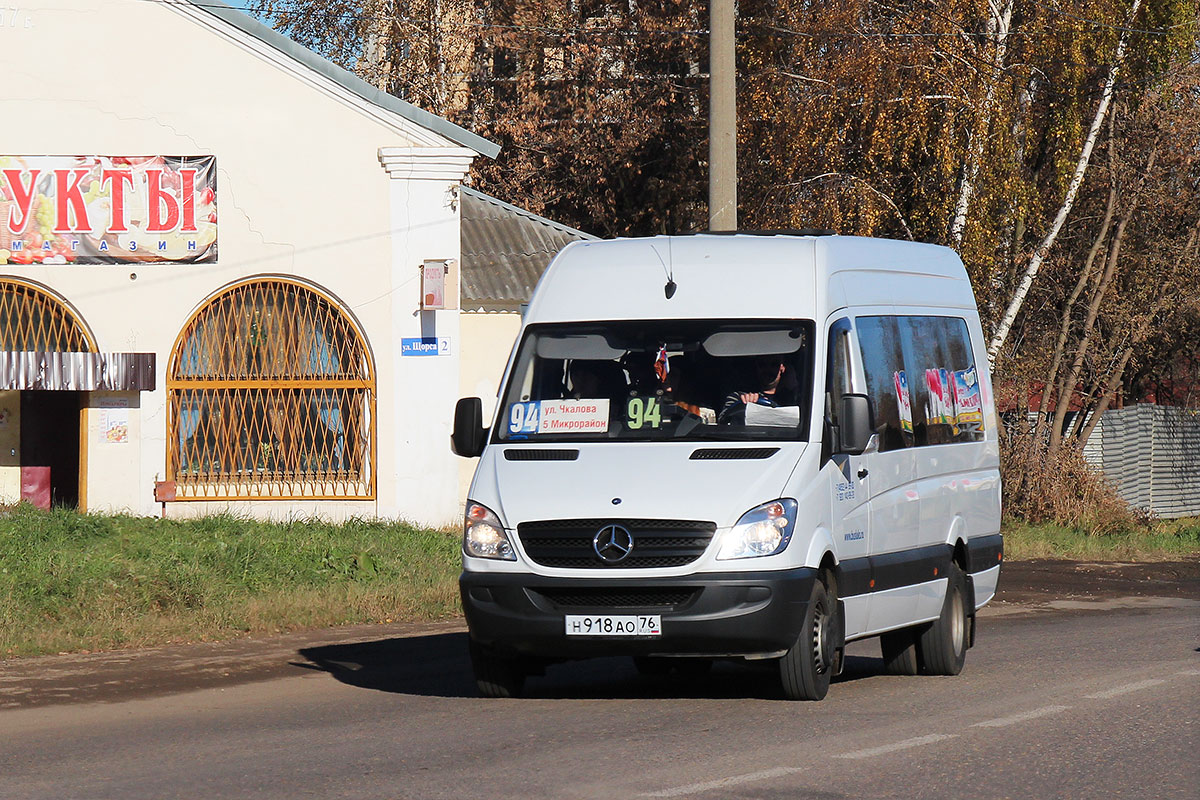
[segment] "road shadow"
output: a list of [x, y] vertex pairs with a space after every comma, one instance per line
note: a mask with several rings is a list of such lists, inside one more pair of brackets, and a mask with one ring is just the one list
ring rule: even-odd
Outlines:
[[445, 697], [471, 697], [477, 695], [468, 657], [467, 635], [463, 632], [404, 637], [354, 643], [325, 645], [300, 649], [297, 653], [308, 662], [292, 662], [293, 666], [326, 672], [342, 683], [366, 689], [395, 693]]
[[[423, 696], [453, 698], [478, 696], [468, 656], [467, 634], [451, 633], [309, 647], [297, 651], [304, 660], [290, 662], [294, 667], [325, 672], [341, 683], [369, 690]], [[549, 665], [543, 675], [531, 676], [526, 683], [523, 697], [553, 699], [783, 699], [776, 662], [717, 661], [706, 675], [688, 675], [676, 670], [660, 676], [640, 676], [630, 658], [600, 658]], [[882, 658], [847, 655], [843, 673], [832, 682], [839, 684], [884, 675]]]

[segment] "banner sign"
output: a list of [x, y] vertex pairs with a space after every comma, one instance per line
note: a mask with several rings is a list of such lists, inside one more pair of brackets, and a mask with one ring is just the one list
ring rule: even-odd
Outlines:
[[208, 263], [217, 261], [216, 157], [210, 156], [0, 156], [0, 264], [114, 264], [167, 262]]

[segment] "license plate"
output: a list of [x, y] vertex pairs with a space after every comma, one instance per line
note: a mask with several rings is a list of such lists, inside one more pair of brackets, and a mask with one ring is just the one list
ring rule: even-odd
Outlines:
[[659, 615], [565, 615], [565, 633], [569, 636], [599, 636], [630, 637], [661, 636], [661, 619]]

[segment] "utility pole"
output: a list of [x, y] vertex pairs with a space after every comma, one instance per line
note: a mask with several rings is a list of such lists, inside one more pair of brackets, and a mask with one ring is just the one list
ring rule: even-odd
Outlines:
[[737, 167], [736, 104], [735, 27], [735, 0], [710, 0], [710, 68], [709, 229], [716, 231], [737, 230]]

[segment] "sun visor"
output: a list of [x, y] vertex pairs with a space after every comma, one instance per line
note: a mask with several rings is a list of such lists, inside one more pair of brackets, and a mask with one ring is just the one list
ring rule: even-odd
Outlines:
[[618, 358], [625, 354], [625, 349], [613, 348], [602, 334], [576, 334], [559, 336], [548, 335], [538, 338], [537, 355], [544, 359], [565, 359], [610, 360]]
[[791, 354], [799, 350], [805, 343], [805, 333], [800, 327], [788, 329], [754, 330], [746, 331], [722, 331], [712, 334], [703, 341], [703, 348], [708, 354], [717, 357], [724, 357]]

